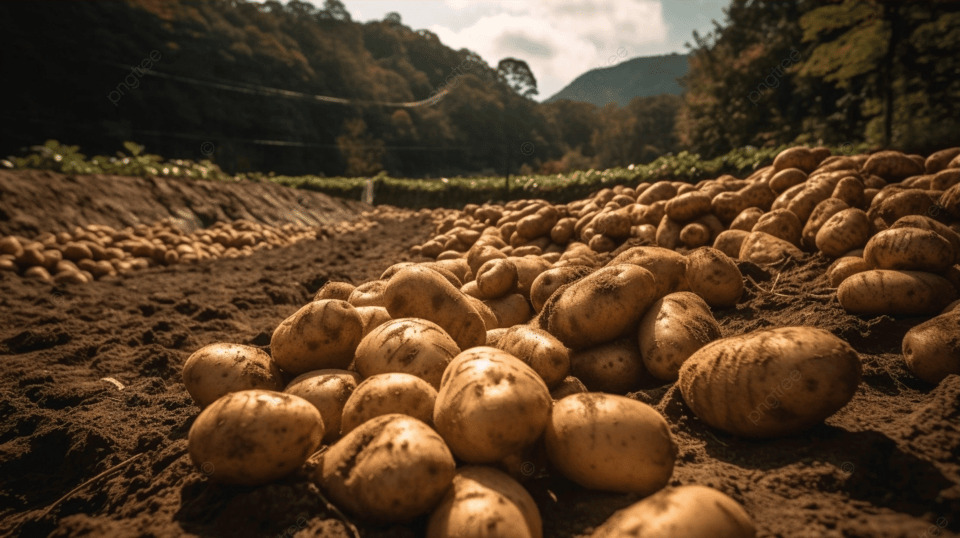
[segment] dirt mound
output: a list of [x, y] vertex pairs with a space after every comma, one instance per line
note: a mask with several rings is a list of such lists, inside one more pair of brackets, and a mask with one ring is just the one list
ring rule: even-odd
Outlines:
[[20, 235], [31, 237], [43, 232], [72, 231], [77, 225], [100, 224], [118, 228], [144, 223], [149, 224], [170, 218], [184, 231], [191, 231], [215, 223], [243, 219], [275, 226], [288, 223], [311, 225], [326, 224], [354, 218], [362, 204], [330, 197], [321, 193], [291, 189], [271, 183], [241, 182], [229, 183], [178, 178], [150, 177], [145, 178], [105, 175], [64, 175], [48, 171], [26, 170], [22, 171], [0, 171], [0, 235]]

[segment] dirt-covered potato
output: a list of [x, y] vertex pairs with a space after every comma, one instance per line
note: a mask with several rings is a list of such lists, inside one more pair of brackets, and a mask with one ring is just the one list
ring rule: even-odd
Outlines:
[[737, 216], [731, 223], [729, 227], [730, 230], [742, 230], [747, 232], [751, 231], [758, 221], [765, 213], [763, 210], [757, 207], [750, 207], [740, 212]]
[[564, 476], [584, 487], [591, 489], [649, 495], [664, 487], [672, 474], [678, 449], [666, 420], [653, 408], [639, 401], [616, 395], [591, 392], [567, 396], [554, 404], [544, 436], [548, 459]]
[[[566, 377], [570, 369], [570, 352], [560, 341], [548, 332], [541, 329], [524, 325], [519, 325], [505, 330], [496, 340], [493, 346], [510, 354], [526, 363], [538, 373], [548, 387], [552, 389]], [[488, 331], [488, 341], [490, 340]]]
[[767, 233], [792, 244], [796, 246], [800, 245], [801, 232], [803, 226], [798, 217], [791, 211], [787, 209], [779, 209], [766, 213], [759, 218], [751, 231], [758, 231]]
[[781, 262], [788, 257], [803, 258], [803, 252], [792, 243], [760, 231], [753, 231], [743, 240], [739, 254], [738, 259], [751, 262], [760, 265], [767, 265]]
[[711, 209], [711, 197], [704, 193], [697, 191], [693, 191], [674, 197], [667, 202], [664, 209], [667, 216], [678, 222], [688, 222], [707, 214]]
[[960, 310], [950, 310], [910, 329], [903, 338], [902, 351], [908, 368], [919, 378], [929, 383], [936, 384], [949, 375], [960, 374]]
[[773, 164], [773, 169], [777, 172], [791, 168], [795, 168], [807, 173], [812, 172], [819, 163], [816, 156], [809, 148], [798, 146], [782, 150], [775, 158]]
[[870, 270], [870, 267], [861, 256], [842, 256], [834, 261], [828, 268], [826, 272], [828, 280], [830, 281], [832, 287], [838, 287], [844, 280], [853, 275], [865, 271]]
[[448, 538], [452, 537], [473, 538], [542, 538], [542, 520], [535, 501], [523, 486], [505, 473], [492, 467], [478, 466], [466, 466], [457, 470], [450, 487], [429, 518], [426, 531], [426, 538]]
[[948, 280], [938, 275], [919, 271], [877, 270], [868, 270], [849, 276], [839, 286], [837, 292], [840, 305], [849, 312], [857, 314], [880, 315], [931, 315], [939, 312], [957, 296], [957, 291]]
[[345, 435], [368, 420], [380, 416], [392, 413], [398, 413], [414, 417], [428, 424], [432, 423], [433, 410], [437, 393], [436, 389], [421, 378], [406, 373], [385, 373], [367, 377], [354, 390], [344, 405], [341, 424], [341, 434]]
[[437, 324], [455, 341], [461, 350], [484, 344], [486, 337], [486, 327], [483, 320], [464, 294], [436, 272], [430, 269], [416, 266], [409, 266], [399, 270], [389, 279], [384, 295], [388, 312], [395, 318], [414, 317], [428, 320]]
[[671, 219], [668, 215], [664, 215], [658, 226], [655, 238], [658, 246], [670, 250], [674, 249], [680, 245], [680, 233], [683, 228], [683, 223]]
[[695, 248], [709, 244], [711, 237], [711, 231], [702, 223], [694, 222], [685, 225], [681, 230], [679, 236], [680, 241], [686, 248]]
[[551, 268], [538, 275], [531, 285], [530, 297], [530, 301], [535, 311], [539, 313], [547, 300], [559, 287], [577, 280], [593, 272], [593, 268], [576, 264]]
[[924, 170], [922, 165], [911, 159], [903, 153], [898, 151], [881, 151], [871, 155], [864, 164], [862, 170], [864, 174], [870, 174], [879, 176], [888, 181], [899, 181], [911, 176], [922, 174]]
[[750, 233], [742, 230], [726, 230], [717, 235], [716, 239], [714, 240], [713, 247], [733, 259], [739, 259], [739, 254], [743, 243]]
[[850, 345], [825, 330], [812, 327], [786, 327], [756, 331], [711, 342], [690, 356], [680, 369], [678, 383], [682, 396], [693, 412], [707, 424], [727, 432], [748, 437], [770, 437], [797, 433], [821, 422], [841, 408], [852, 398], [861, 378], [860, 358]]
[[643, 314], [656, 298], [656, 280], [651, 272], [636, 265], [624, 263], [605, 267], [584, 278], [558, 289], [548, 300], [539, 316], [540, 326], [555, 336], [568, 347], [575, 349], [590, 347], [614, 340], [636, 325]]
[[863, 247], [867, 242], [870, 235], [870, 225], [866, 212], [856, 208], [848, 208], [838, 212], [831, 217], [820, 227], [815, 239], [815, 245], [825, 255], [834, 258], [842, 256], [849, 251]]
[[347, 301], [356, 288], [353, 284], [345, 282], [328, 281], [315, 293], [313, 300], [315, 301], [327, 299], [334, 299]]
[[797, 168], [786, 168], [777, 172], [770, 178], [769, 187], [778, 195], [782, 193], [791, 187], [802, 183], [807, 180], [807, 175], [804, 171]]
[[336, 369], [328, 369], [308, 372], [293, 379], [286, 387], [283, 392], [297, 396], [307, 401], [315, 407], [321, 414], [325, 427], [324, 442], [331, 442], [340, 437], [341, 422], [344, 405], [361, 380], [360, 376], [354, 371]]
[[403, 414], [386, 414], [365, 422], [346, 435], [324, 452], [314, 478], [333, 503], [355, 515], [378, 522], [405, 522], [429, 511], [438, 503], [450, 486], [456, 471], [454, 458], [441, 437], [424, 422]]
[[871, 267], [879, 269], [892, 269], [926, 271], [934, 273], [941, 273], [951, 266], [956, 256], [953, 245], [939, 234], [934, 231], [917, 228], [897, 228], [882, 231], [873, 236], [864, 246], [864, 259]]
[[491, 310], [496, 318], [496, 327], [501, 328], [505, 328], [527, 323], [530, 320], [534, 313], [529, 303], [525, 297], [517, 292], [498, 299], [491, 299], [483, 301], [486, 306]]
[[271, 339], [271, 352], [273, 359], [283, 370], [295, 374], [300, 374], [311, 370], [347, 367], [353, 359], [355, 350], [363, 334], [363, 322], [361, 316], [351, 304], [341, 300], [322, 300], [309, 303], [287, 318], [275, 330]]
[[718, 249], [709, 247], [702, 247], [687, 254], [686, 279], [692, 292], [701, 297], [710, 306], [716, 308], [732, 308], [739, 300], [744, 290], [743, 277], [734, 260]]
[[192, 461], [200, 471], [215, 481], [228, 484], [252, 486], [265, 484], [283, 477], [299, 469], [313, 452], [319, 447], [325, 431], [325, 425], [318, 410], [308, 402], [296, 396], [268, 390], [245, 390], [227, 394], [205, 408], [191, 426], [188, 436], [188, 450]]
[[641, 354], [635, 338], [623, 338], [588, 348], [577, 350], [572, 353], [570, 359], [570, 373], [577, 378], [591, 391], [621, 394], [656, 384], [654, 379], [645, 368]]
[[484, 263], [479, 269], [476, 278], [476, 284], [478, 293], [477, 297], [481, 299], [496, 299], [504, 296], [516, 289], [518, 280], [517, 267], [511, 259], [493, 259]]
[[575, 394], [588, 392], [588, 390], [584, 384], [577, 378], [573, 376], [567, 376], [555, 387], [551, 391], [551, 396], [555, 402], [556, 401], [570, 395]]
[[215, 343], [203, 347], [190, 355], [184, 364], [182, 375], [183, 382], [188, 392], [199, 407], [203, 408], [228, 393], [244, 390], [257, 389], [280, 391], [283, 387], [282, 372], [267, 353], [258, 348], [244, 345], [227, 343]]
[[552, 402], [548, 388], [536, 371], [519, 359], [504, 351], [488, 347], [478, 347], [463, 352], [453, 359], [444, 373], [434, 411], [434, 425], [457, 457], [469, 463], [492, 463], [519, 452], [538, 438], [546, 424]]
[[644, 366], [650, 374], [665, 381], [676, 381], [681, 365], [688, 357], [705, 345], [721, 337], [720, 327], [705, 301], [692, 292], [677, 292], [663, 297], [652, 305], [640, 322], [638, 342]]
[[815, 207], [803, 228], [801, 235], [801, 243], [804, 249], [811, 250], [815, 248], [815, 238], [821, 227], [834, 215], [838, 212], [850, 208], [847, 204], [841, 200], [831, 197], [822, 201]]
[[615, 513], [593, 532], [591, 538], [619, 538], [624, 537], [649, 538], [671, 538], [675, 537], [694, 538], [753, 538], [757, 533], [752, 521], [741, 505], [726, 495], [712, 488], [698, 485], [686, 485], [662, 490]]
[[677, 291], [687, 291], [689, 287], [686, 277], [686, 270], [687, 258], [678, 252], [655, 246], [641, 246], [627, 249], [619, 254], [607, 264], [611, 266], [626, 263], [636, 265], [650, 271], [656, 280], [656, 298]]
[[368, 306], [376, 306], [385, 307], [384, 294], [386, 286], [386, 280], [375, 280], [360, 285], [355, 288], [346, 301], [355, 307]]
[[360, 341], [356, 351], [355, 368], [364, 378], [393, 372], [410, 374], [421, 378], [435, 388], [439, 388], [443, 373], [449, 363], [461, 351], [456, 343], [439, 325], [423, 319], [415, 318], [401, 318], [383, 323]]
[[[889, 229], [908, 228], [918, 228], [933, 231], [951, 243], [955, 252], [960, 256], [960, 233], [944, 224], [926, 216], [920, 215], [912, 215], [900, 218], [891, 225]], [[959, 173], [960, 169], [956, 169]]]
[[356, 308], [357, 313], [360, 315], [363, 327], [362, 336], [365, 336], [377, 327], [391, 320], [390, 314], [384, 307], [370, 306]]

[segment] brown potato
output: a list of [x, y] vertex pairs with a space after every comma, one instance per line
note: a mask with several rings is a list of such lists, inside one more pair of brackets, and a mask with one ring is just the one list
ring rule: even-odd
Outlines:
[[245, 345], [225, 343], [214, 343], [203, 347], [191, 354], [185, 362], [182, 371], [182, 379], [185, 387], [193, 400], [199, 407], [204, 408], [226, 394], [243, 390], [256, 389], [279, 391], [283, 389], [283, 380], [281, 371], [268, 354], [260, 349]]
[[713, 247], [733, 259], [739, 259], [739, 254], [743, 243], [750, 233], [742, 230], [727, 230], [719, 234], [714, 241]]
[[861, 256], [853, 256], [845, 255], [836, 259], [828, 268], [826, 273], [832, 287], [838, 287], [844, 280], [853, 275], [870, 269], [870, 267]]
[[556, 402], [550, 415], [544, 436], [548, 459], [563, 475], [584, 487], [591, 489], [648, 495], [664, 487], [671, 477], [677, 453], [677, 447], [666, 421], [656, 410], [646, 404], [621, 396], [593, 392], [568, 396]]
[[324, 423], [319, 412], [309, 403], [296, 396], [265, 390], [245, 390], [227, 394], [206, 407], [192, 424], [188, 434], [188, 449], [191, 460], [209, 478], [220, 483], [249, 486], [262, 485], [284, 477], [299, 469], [319, 446], [324, 435]]
[[925, 172], [929, 174], [934, 174], [947, 168], [950, 162], [958, 155], [960, 155], [960, 147], [955, 147], [938, 151], [929, 155], [925, 161]]
[[803, 247], [808, 250], [813, 250], [816, 246], [815, 242], [816, 236], [820, 229], [832, 216], [841, 211], [850, 208], [847, 204], [841, 200], [832, 197], [824, 200], [815, 207], [803, 228], [801, 235], [801, 243]]
[[951, 266], [956, 257], [956, 253], [952, 244], [934, 231], [917, 228], [897, 228], [882, 231], [873, 236], [864, 246], [864, 259], [871, 267], [879, 269], [891, 269], [914, 270], [941, 273]]
[[777, 172], [791, 168], [796, 168], [806, 173], [810, 173], [816, 168], [819, 163], [817, 156], [809, 148], [797, 146], [781, 151], [775, 158], [773, 164], [773, 169]]
[[434, 425], [450, 448], [461, 460], [471, 463], [493, 463], [520, 452], [539, 438], [547, 422], [552, 401], [548, 388], [536, 371], [519, 359], [502, 350], [486, 347], [478, 347], [461, 353], [451, 361], [443, 376], [434, 411]]
[[680, 367], [688, 357], [705, 345], [721, 337], [721, 330], [707, 303], [696, 294], [689, 292], [677, 292], [663, 297], [652, 305], [640, 322], [638, 343], [644, 366], [654, 376], [665, 381], [673, 381], [677, 379]]
[[960, 310], [952, 310], [935, 317], [910, 329], [903, 338], [902, 350], [907, 367], [919, 378], [929, 383], [936, 384], [949, 375], [960, 374], [960, 323]]
[[273, 359], [283, 370], [295, 374], [299, 374], [312, 370], [331, 368], [345, 368], [353, 359], [355, 350], [363, 334], [363, 322], [355, 308], [345, 301], [337, 300], [322, 300], [309, 303], [287, 318], [277, 327], [272, 336], [270, 346]]
[[710, 212], [711, 208], [711, 197], [704, 193], [697, 191], [693, 191], [675, 197], [666, 202], [665, 208], [665, 213], [673, 220], [679, 222], [688, 222], [700, 217]]
[[750, 233], [743, 241], [738, 259], [748, 261], [762, 265], [782, 262], [787, 256], [799, 259], [803, 257], [803, 252], [791, 243], [764, 232], [756, 231]]
[[347, 300], [353, 307], [370, 306], [374, 306], [385, 307], [384, 292], [387, 282], [386, 280], [375, 280], [360, 285], [356, 287]]
[[531, 285], [530, 297], [532, 305], [535, 311], [539, 313], [542, 309], [543, 305], [552, 294], [561, 286], [575, 281], [591, 273], [594, 269], [588, 266], [576, 265], [568, 265], [549, 269], [538, 275]]
[[921, 174], [924, 172], [923, 166], [899, 151], [881, 151], [871, 155], [864, 164], [862, 169], [864, 174], [871, 174], [879, 176], [888, 181], [900, 181], [908, 177]]
[[733, 434], [751, 437], [768, 437], [798, 433], [821, 422], [845, 405], [853, 396], [861, 377], [861, 359], [849, 344], [826, 331], [812, 327], [787, 327], [757, 331], [712, 342], [690, 356], [680, 369], [678, 384], [683, 398], [695, 414], [709, 425]]
[[656, 385], [656, 381], [645, 368], [639, 348], [635, 339], [621, 339], [615, 341], [575, 351], [570, 355], [570, 373], [578, 379], [591, 391], [622, 394], [644, 387]]
[[645, 538], [668, 538], [678, 536], [693, 538], [723, 537], [728, 538], [754, 538], [756, 534], [755, 526], [741, 505], [726, 495], [712, 488], [696, 485], [686, 485], [662, 490], [615, 513], [592, 533], [591, 538], [618, 538], [628, 536], [641, 536]]
[[640, 318], [656, 297], [656, 280], [651, 272], [632, 264], [618, 264], [605, 267], [582, 279], [560, 288], [548, 300], [539, 316], [539, 326], [554, 335], [567, 346], [576, 349], [598, 345], [615, 339], [637, 324]]
[[511, 293], [517, 286], [518, 274], [516, 265], [509, 259], [493, 259], [486, 262], [479, 268], [476, 278], [476, 286], [479, 293], [477, 297], [481, 299], [496, 299]]
[[542, 538], [542, 521], [537, 505], [526, 489], [507, 474], [491, 467], [479, 466], [466, 466], [457, 470], [451, 486], [430, 517], [426, 532], [426, 538], [473, 537]]
[[354, 390], [344, 405], [341, 424], [341, 435], [346, 435], [368, 420], [387, 414], [398, 413], [410, 416], [430, 425], [432, 421], [433, 410], [437, 394], [436, 389], [421, 378], [406, 373], [385, 373], [367, 377]]
[[957, 292], [951, 283], [943, 277], [929, 273], [917, 271], [869, 270], [857, 273], [847, 278], [839, 285], [837, 293], [840, 305], [849, 312], [857, 314], [882, 315], [930, 315], [938, 313], [948, 304], [956, 298]]
[[307, 372], [293, 379], [282, 392], [302, 398], [314, 406], [322, 416], [325, 427], [324, 442], [331, 442], [339, 438], [340, 432], [343, 408], [346, 402], [361, 380], [359, 374], [346, 370], [330, 369]]
[[356, 351], [355, 368], [365, 378], [376, 375], [394, 372], [411, 374], [424, 380], [435, 388], [439, 388], [443, 373], [452, 358], [459, 354], [460, 350], [456, 343], [439, 325], [423, 319], [413, 318], [401, 318], [384, 323], [376, 328], [361, 341]]
[[[504, 330], [502, 334], [498, 335], [493, 346], [506, 352], [521, 360], [534, 369], [544, 382], [551, 389], [559, 384], [567, 375], [570, 369], [570, 352], [561, 342], [548, 332], [534, 327], [521, 325]], [[488, 331], [488, 343], [491, 336]]]
[[483, 302], [493, 313], [496, 319], [496, 328], [505, 328], [528, 323], [532, 317], [534, 313], [527, 299], [522, 295], [515, 293], [496, 299], [491, 299]]
[[450, 451], [440, 436], [426, 424], [410, 416], [399, 414], [388, 414], [366, 421], [325, 451], [313, 478], [334, 503], [355, 515], [379, 522], [406, 522], [430, 511], [441, 499], [449, 488], [456, 471], [456, 464]]
[[369, 306], [365, 307], [357, 307], [355, 311], [360, 315], [363, 326], [362, 337], [364, 337], [377, 327], [391, 320], [391, 318], [388, 311], [384, 307]]
[[685, 225], [681, 230], [679, 236], [680, 242], [686, 247], [692, 249], [708, 244], [711, 238], [711, 232], [706, 226], [700, 223], [695, 222]]
[[764, 232], [786, 241], [796, 246], [800, 246], [800, 238], [802, 229], [802, 225], [799, 219], [794, 213], [787, 209], [776, 209], [761, 216], [751, 231], [755, 231]]
[[636, 265], [650, 271], [656, 279], [656, 299], [669, 293], [688, 290], [689, 286], [685, 274], [686, 270], [687, 258], [678, 252], [655, 246], [643, 246], [626, 249], [607, 264], [611, 266], [626, 263]]
[[758, 221], [765, 213], [763, 210], [757, 207], [749, 207], [740, 212], [737, 216], [731, 223], [729, 227], [730, 230], [743, 230], [747, 232], [751, 231]]
[[807, 180], [807, 175], [804, 171], [797, 168], [786, 168], [775, 173], [771, 178], [769, 182], [769, 188], [779, 195], [791, 187], [802, 183]]
[[383, 295], [388, 312], [395, 318], [414, 317], [434, 322], [453, 338], [461, 350], [484, 344], [486, 337], [486, 327], [481, 317], [465, 295], [436, 272], [426, 268], [413, 266], [400, 269], [389, 280]]
[[686, 268], [686, 279], [692, 292], [699, 296], [710, 306], [716, 308], [731, 308], [738, 302], [744, 291], [743, 277], [734, 260], [716, 248], [704, 247], [695, 250], [688, 254]]
[[347, 301], [356, 288], [353, 284], [345, 282], [327, 281], [318, 290], [314, 296], [313, 300], [334, 299]]
[[849, 208], [838, 212], [825, 222], [816, 235], [815, 242], [817, 248], [825, 255], [834, 258], [842, 256], [849, 251], [863, 247], [867, 243], [870, 233], [870, 225], [866, 212], [856, 208]]
[[682, 223], [672, 220], [669, 216], [665, 215], [661, 220], [658, 227], [656, 235], [656, 243], [661, 247], [668, 249], [675, 249], [680, 243], [680, 233], [683, 227]]
[[555, 402], [556, 401], [570, 395], [587, 392], [589, 391], [584, 384], [577, 378], [573, 376], [567, 376], [554, 388], [551, 391], [551, 396]]

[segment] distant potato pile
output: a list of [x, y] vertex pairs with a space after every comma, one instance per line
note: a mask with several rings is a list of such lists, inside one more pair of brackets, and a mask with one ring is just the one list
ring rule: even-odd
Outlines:
[[224, 257], [229, 258], [247, 256], [260, 249], [288, 246], [301, 240], [341, 233], [349, 229], [365, 229], [378, 224], [371, 221], [362, 220], [352, 223], [339, 223], [327, 229], [291, 224], [274, 227], [244, 220], [216, 224], [189, 234], [176, 227], [172, 221], [165, 220], [152, 225], [139, 225], [118, 230], [104, 225], [91, 225], [75, 228], [73, 232], [45, 233], [32, 240], [16, 236], [0, 237], [0, 271], [13, 271], [27, 277], [49, 282], [78, 284], [148, 267], [189, 263]]
[[960, 147], [923, 157], [890, 151], [848, 158], [798, 146], [781, 153], [773, 164], [742, 180], [727, 176], [694, 184], [663, 182], [602, 190], [586, 200], [561, 205], [535, 200], [467, 207], [461, 212], [438, 212], [436, 236], [413, 250], [434, 261], [394, 264], [379, 279], [359, 285], [332, 281], [274, 331], [269, 355], [254, 347], [217, 343], [195, 352], [184, 365], [184, 384], [202, 410], [189, 434], [190, 457], [210, 479], [231, 484], [263, 484], [298, 471], [313, 481], [341, 508], [368, 521], [399, 522], [427, 516], [427, 536], [542, 536], [540, 512], [521, 482], [533, 476], [557, 473], [586, 488], [651, 496], [621, 511], [597, 529], [597, 536], [623, 536], [642, 525], [648, 536], [754, 536], [754, 526], [742, 506], [719, 491], [700, 486], [667, 487], [678, 452], [667, 421], [654, 409], [624, 394], [676, 381], [689, 409], [708, 425], [735, 435], [764, 438], [795, 434], [821, 422], [851, 401], [861, 379], [861, 358], [847, 342], [817, 327], [781, 327], [723, 338], [713, 311], [734, 307], [745, 291], [741, 263], [768, 265], [816, 251], [836, 260], [828, 272], [842, 306], [852, 313], [930, 316], [948, 310], [911, 330], [903, 341], [906, 365], [931, 384], [960, 371], [960, 309], [949, 308], [960, 283]]

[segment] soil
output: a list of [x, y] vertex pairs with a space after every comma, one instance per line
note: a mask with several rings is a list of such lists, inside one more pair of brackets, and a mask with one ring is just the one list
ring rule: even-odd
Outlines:
[[[301, 307], [327, 279], [358, 283], [377, 278], [390, 264], [411, 259], [408, 248], [427, 239], [432, 226], [427, 216], [384, 221], [373, 229], [256, 253], [249, 257], [151, 269], [84, 285], [53, 286], [0, 272], [0, 534], [30, 536], [129, 535], [350, 536], [346, 526], [315, 486], [299, 475], [262, 488], [225, 487], [210, 483], [186, 456], [186, 434], [199, 411], [182, 386], [179, 374], [184, 361], [197, 348], [213, 342], [233, 342], [267, 347], [275, 325]], [[821, 327], [847, 340], [862, 356], [864, 376], [853, 401], [822, 424], [798, 436], [759, 441], [742, 439], [714, 430], [695, 419], [672, 384], [631, 394], [665, 414], [680, 448], [671, 484], [703, 484], [722, 490], [743, 505], [763, 536], [953, 536], [960, 528], [960, 376], [950, 376], [935, 387], [919, 381], [906, 370], [899, 350], [904, 333], [924, 318], [861, 318], [844, 313], [822, 274], [828, 261], [813, 255], [804, 260], [766, 269], [742, 263], [749, 287], [741, 305], [716, 313], [726, 336], [773, 326], [810, 325]], [[584, 491], [559, 477], [533, 473], [526, 483], [541, 509], [545, 536], [583, 536], [637, 496]], [[87, 209], [75, 208], [74, 219], [33, 210], [33, 223], [44, 231], [111, 218]], [[363, 537], [423, 536], [425, 518], [397, 526], [380, 526], [351, 517]], [[95, 195], [102, 207], [127, 204], [129, 195], [140, 193], [144, 207], [151, 207], [150, 190], [111, 194], [107, 189]], [[23, 222], [22, 199], [3, 193], [0, 206], [6, 219]], [[315, 218], [337, 219], [363, 208], [327, 199], [332, 213]], [[44, 174], [45, 188], [57, 189], [73, 179]], [[227, 193], [256, 206], [236, 185], [220, 185]], [[156, 216], [151, 213], [136, 216], [146, 223]]]

